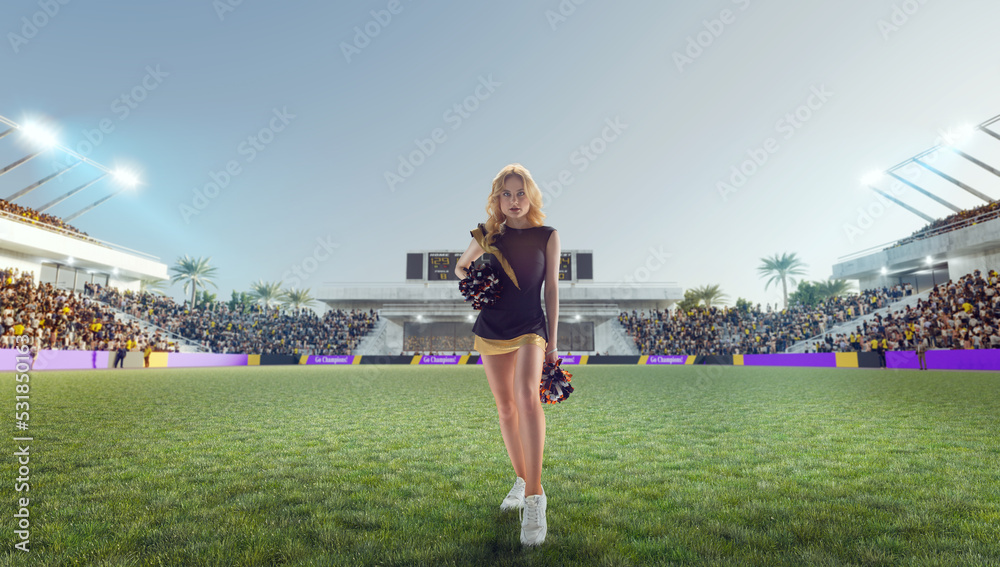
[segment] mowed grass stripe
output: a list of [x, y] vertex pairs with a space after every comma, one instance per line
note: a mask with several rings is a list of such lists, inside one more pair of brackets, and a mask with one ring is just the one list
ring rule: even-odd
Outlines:
[[[572, 368], [576, 390], [564, 404], [545, 406], [548, 425], [543, 483], [549, 498], [549, 536], [543, 548], [521, 549], [517, 513], [500, 513], [498, 506], [513, 480], [482, 367], [350, 366], [35, 373], [31, 383], [31, 485], [32, 551], [29, 558], [13, 549], [15, 463], [7, 458], [4, 564], [18, 565], [377, 565], [580, 565], [997, 565], [1000, 557], [1000, 452], [997, 441], [1000, 377], [994, 374], [871, 370], [708, 367], [581, 366]], [[13, 375], [4, 380], [13, 392]]]

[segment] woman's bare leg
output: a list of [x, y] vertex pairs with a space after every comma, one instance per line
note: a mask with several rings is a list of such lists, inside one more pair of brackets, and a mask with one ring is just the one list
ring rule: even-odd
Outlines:
[[525, 473], [522, 477], [526, 480], [525, 496], [538, 495], [542, 494], [541, 475], [545, 436], [545, 418], [539, 395], [539, 391], [544, 354], [543, 349], [535, 344], [519, 347], [515, 366], [514, 389], [520, 435], [520, 444], [522, 448], [525, 467]]
[[497, 355], [481, 355], [489, 385], [494, 396], [497, 408], [502, 436], [512, 464], [517, 476], [525, 479], [526, 469], [519, 428], [518, 412], [514, 396], [514, 380], [517, 351], [509, 353]]

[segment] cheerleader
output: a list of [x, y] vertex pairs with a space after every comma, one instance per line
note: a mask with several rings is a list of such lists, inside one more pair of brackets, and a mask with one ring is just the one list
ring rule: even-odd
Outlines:
[[[504, 167], [495, 178], [486, 204], [487, 220], [472, 231], [472, 242], [456, 264], [456, 275], [464, 280], [466, 270], [485, 253], [490, 253], [489, 265], [499, 280], [497, 297], [484, 301], [473, 329], [475, 350], [480, 353], [488, 382], [496, 402], [501, 432], [516, 478], [513, 487], [501, 504], [502, 511], [517, 508], [522, 511], [520, 540], [525, 545], [538, 545], [544, 542], [547, 531], [546, 515], [547, 501], [541, 482], [545, 429], [545, 419], [539, 393], [543, 362], [557, 364], [558, 297], [558, 272], [560, 257], [560, 242], [556, 229], [542, 224], [545, 214], [541, 211], [542, 195], [527, 169], [516, 163]], [[541, 309], [540, 298], [544, 282], [545, 313]]]

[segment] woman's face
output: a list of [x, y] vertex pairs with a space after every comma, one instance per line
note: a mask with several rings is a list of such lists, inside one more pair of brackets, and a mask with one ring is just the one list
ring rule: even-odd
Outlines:
[[[499, 198], [501, 211], [508, 220], [512, 219], [525, 219], [530, 207], [530, 203], [527, 194], [525, 190], [523, 181], [520, 177], [511, 175], [504, 182], [504, 187]], [[520, 224], [518, 221], [514, 224]]]

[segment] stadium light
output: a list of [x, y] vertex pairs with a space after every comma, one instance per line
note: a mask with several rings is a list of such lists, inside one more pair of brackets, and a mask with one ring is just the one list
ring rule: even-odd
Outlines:
[[881, 269], [881, 274], [883, 275], [887, 275], [888, 272], [887, 267], [883, 266]]
[[48, 149], [58, 145], [58, 140], [55, 134], [49, 130], [42, 127], [34, 123], [29, 123], [19, 127], [19, 129], [23, 136], [32, 144], [44, 149]]
[[927, 256], [926, 259], [927, 266], [928, 265], [932, 265], [933, 263], [933, 259], [931, 256]]
[[67, 222], [102, 204], [125, 189], [130, 189], [140, 184], [139, 176], [129, 169], [123, 168], [111, 169], [71, 149], [59, 144], [54, 134], [33, 122], [21, 125], [5, 117], [0, 114], [0, 123], [9, 126], [8, 130], [0, 133], [0, 139], [16, 130], [26, 136], [33, 144], [44, 146], [40, 151], [29, 155], [7, 166], [0, 170], [1, 175], [28, 161], [47, 149], [52, 148], [78, 160], [67, 167], [26, 188], [11, 196], [8, 200], [22, 196], [48, 181], [81, 163], [85, 163], [101, 171], [101, 176], [94, 180], [78, 188], [60, 199], [46, 205], [47, 208], [75, 193], [92, 185], [97, 181], [109, 175], [113, 176], [122, 189], [111, 194], [97, 201], [75, 213], [62, 219]]
[[861, 183], [868, 186], [873, 185], [879, 182], [885, 175], [884, 171], [872, 171], [862, 176]]
[[76, 260], [72, 257], [68, 257], [66, 262], [67, 262], [68, 265], [74, 265], [75, 261]]
[[117, 182], [128, 188], [132, 188], [139, 184], [139, 178], [131, 171], [119, 168], [112, 172]]

